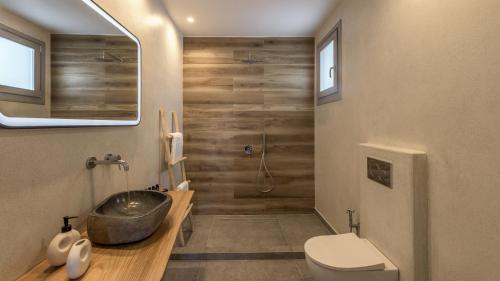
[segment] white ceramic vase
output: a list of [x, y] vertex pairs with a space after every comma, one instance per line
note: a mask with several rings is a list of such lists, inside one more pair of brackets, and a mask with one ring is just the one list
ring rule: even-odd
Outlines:
[[91, 242], [87, 239], [82, 239], [74, 243], [69, 253], [66, 264], [66, 270], [69, 278], [74, 279], [78, 278], [84, 274], [88, 268], [90, 264], [91, 254]]

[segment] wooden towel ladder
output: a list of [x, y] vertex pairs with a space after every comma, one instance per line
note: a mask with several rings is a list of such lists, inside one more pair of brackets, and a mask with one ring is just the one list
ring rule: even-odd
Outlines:
[[[185, 167], [184, 163], [187, 159], [187, 157], [183, 157], [175, 162], [171, 160], [171, 144], [172, 136], [168, 132], [167, 120], [165, 115], [165, 111], [160, 108], [160, 119], [161, 131], [160, 135], [162, 143], [163, 143], [165, 152], [164, 156], [164, 160], [167, 166], [168, 173], [170, 186], [171, 190], [177, 190], [176, 177], [173, 169], [176, 165], [180, 165], [182, 176], [182, 182], [187, 181], [188, 183], [191, 181], [187, 180]], [[191, 232], [194, 231], [192, 212], [193, 203], [190, 203], [184, 215], [183, 222], [187, 219], [189, 220], [190, 228]], [[180, 132], [179, 124], [178, 119], [176, 112], [172, 112], [173, 132]], [[185, 246], [185, 242], [182, 224], [177, 237], [180, 246]]]

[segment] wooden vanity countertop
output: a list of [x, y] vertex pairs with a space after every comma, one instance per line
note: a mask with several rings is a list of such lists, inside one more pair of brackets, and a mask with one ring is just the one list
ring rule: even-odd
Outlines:
[[[104, 280], [108, 281], [115, 280], [125, 281], [148, 280], [161, 280], [165, 270], [186, 210], [191, 202], [194, 191], [172, 191], [167, 193], [172, 196], [173, 202], [171, 208], [164, 221], [157, 231], [150, 237], [140, 242], [130, 244], [114, 246], [109, 246], [93, 245], [90, 267], [87, 271], [79, 280]], [[46, 259], [18, 279], [19, 280], [69, 280], [65, 270], [65, 266], [55, 267], [49, 266]], [[81, 236], [86, 237], [86, 232]]]

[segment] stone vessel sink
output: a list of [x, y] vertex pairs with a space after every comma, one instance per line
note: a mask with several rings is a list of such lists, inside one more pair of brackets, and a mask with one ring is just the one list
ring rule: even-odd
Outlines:
[[100, 244], [111, 245], [129, 243], [139, 241], [148, 237], [154, 233], [164, 220], [172, 204], [172, 198], [168, 194], [155, 191], [138, 191], [122, 192], [112, 195], [99, 204], [89, 215], [87, 223], [87, 230], [89, 238], [92, 242]]

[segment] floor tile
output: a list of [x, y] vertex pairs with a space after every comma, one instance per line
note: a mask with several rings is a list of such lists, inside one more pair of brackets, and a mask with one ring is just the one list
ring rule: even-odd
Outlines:
[[[318, 217], [314, 214], [281, 214], [277, 215], [232, 215], [228, 216], [198, 215], [193, 215], [195, 230], [185, 247], [178, 247], [174, 248], [173, 253], [179, 253], [234, 252], [274, 252], [287, 251], [304, 252], [303, 245], [309, 238], [320, 235], [326, 235], [331, 234]], [[276, 221], [278, 221], [279, 231], [276, 225]]]
[[191, 234], [191, 236], [184, 247], [179, 247], [178, 245], [174, 248], [173, 253], [201, 253], [206, 252], [206, 248], [209, 235], [212, 224], [215, 216], [209, 215], [194, 215], [193, 218], [194, 230]]
[[178, 261], [170, 261], [164, 274], [162, 281], [197, 281], [199, 272], [201, 267], [201, 262], [197, 261], [180, 262]]
[[237, 252], [241, 253], [250, 252], [279, 252], [290, 251], [291, 249], [282, 233], [279, 221], [275, 216], [215, 216], [207, 243], [207, 252]]
[[303, 252], [305, 242], [310, 238], [321, 235], [327, 235], [331, 234], [328, 229], [315, 214], [285, 214], [283, 215], [275, 215], [278, 219], [284, 236], [286, 240], [289, 244], [293, 251]]
[[170, 262], [162, 281], [303, 281], [301, 274], [294, 261], [288, 260], [263, 260], [261, 261], [223, 261], [189, 262], [182, 262], [174, 261]]
[[203, 264], [202, 268], [199, 272], [199, 276], [198, 281], [247, 281], [248, 273], [247, 269], [245, 265], [246, 261], [208, 261]]
[[294, 262], [301, 276], [304, 281], [314, 281], [314, 280], [309, 269], [305, 260], [295, 260]]
[[269, 261], [265, 260], [263, 261], [249, 261], [247, 264], [247, 268], [250, 278], [247, 280], [256, 281], [301, 281], [303, 280], [299, 271], [294, 262], [295, 261], [283, 260], [277, 260]]

